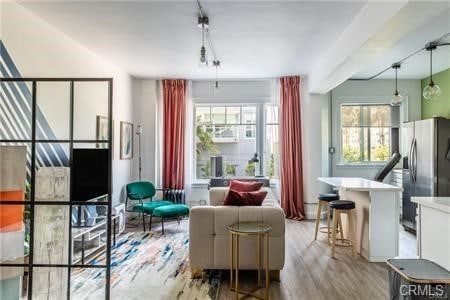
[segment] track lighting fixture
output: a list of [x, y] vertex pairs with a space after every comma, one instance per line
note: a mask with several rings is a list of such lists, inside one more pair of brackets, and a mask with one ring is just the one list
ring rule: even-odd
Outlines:
[[432, 75], [433, 75], [432, 68], [432, 51], [442, 46], [450, 46], [450, 42], [445, 40], [450, 37], [450, 33], [447, 33], [438, 39], [428, 43], [423, 47], [411, 53], [407, 56], [397, 62], [375, 74], [367, 78], [354, 78], [349, 80], [360, 81], [366, 81], [374, 79], [393, 68], [395, 69], [396, 79], [396, 88], [392, 100], [391, 105], [400, 105], [395, 103], [401, 103], [403, 97], [398, 93], [397, 86], [397, 71], [400, 67], [400, 64], [419, 53], [425, 50], [430, 52], [430, 80], [427, 86], [423, 90], [423, 97], [428, 100], [432, 100], [440, 96], [442, 92], [439, 86], [433, 82]]
[[205, 31], [209, 26], [209, 21], [208, 17], [204, 16], [199, 16], [198, 19], [198, 25], [202, 30], [202, 45], [200, 51], [200, 57], [199, 59], [200, 65], [207, 66], [208, 64], [207, 54], [205, 46]]
[[434, 43], [431, 43], [427, 44], [425, 49], [430, 52], [430, 80], [428, 84], [423, 90], [423, 97], [427, 100], [433, 100], [440, 96], [442, 92], [439, 86], [433, 82], [433, 78], [432, 77], [433, 73], [432, 68], [432, 51], [436, 49], [437, 47]]
[[391, 99], [391, 105], [393, 106], [397, 106], [401, 105], [402, 102], [404, 97], [398, 92], [398, 81], [397, 72], [401, 65], [400, 63], [395, 63], [391, 66], [395, 71], [395, 90], [393, 95]]
[[209, 19], [203, 9], [199, 0], [197, 0], [198, 11], [199, 17], [198, 15], [197, 23], [198, 27], [202, 29], [202, 45], [200, 49], [200, 55], [199, 60], [200, 66], [208, 66], [208, 56], [207, 51], [205, 45], [205, 38], [208, 45], [208, 49], [211, 55], [212, 59], [212, 65], [215, 69], [215, 74], [214, 91], [218, 90], [219, 86], [218, 77], [218, 69], [221, 65], [219, 60], [217, 57], [209, 29]]

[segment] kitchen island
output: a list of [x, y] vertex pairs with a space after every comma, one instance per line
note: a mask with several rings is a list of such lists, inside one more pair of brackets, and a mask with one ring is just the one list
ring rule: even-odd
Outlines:
[[[326, 183], [338, 189], [341, 200], [350, 200], [355, 202], [354, 217], [355, 221], [355, 243], [357, 253], [371, 262], [383, 262], [390, 258], [398, 257], [399, 249], [398, 243], [399, 239], [399, 193], [403, 188], [387, 184], [362, 178], [344, 177], [318, 177], [319, 181]], [[343, 218], [344, 233], [348, 236], [348, 224], [347, 220]]]

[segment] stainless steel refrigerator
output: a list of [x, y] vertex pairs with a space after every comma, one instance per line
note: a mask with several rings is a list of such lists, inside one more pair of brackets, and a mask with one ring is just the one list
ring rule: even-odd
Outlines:
[[416, 230], [416, 204], [411, 202], [411, 196], [450, 196], [450, 120], [442, 118], [434, 118], [419, 121], [403, 123], [402, 128], [402, 144], [404, 161], [403, 164], [403, 184], [402, 213], [402, 223], [405, 228], [414, 231]]

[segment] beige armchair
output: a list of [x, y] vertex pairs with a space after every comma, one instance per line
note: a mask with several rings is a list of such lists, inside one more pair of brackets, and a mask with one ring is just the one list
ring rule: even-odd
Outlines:
[[[189, 221], [189, 260], [193, 278], [199, 276], [203, 269], [229, 269], [229, 257], [230, 253], [229, 235], [227, 227], [238, 222], [262, 222], [270, 225], [272, 229], [269, 235], [269, 267], [272, 279], [279, 279], [279, 271], [284, 268], [285, 254], [285, 218], [284, 213], [273, 193], [269, 188], [263, 188], [268, 190], [268, 194], [261, 206], [222, 206], [222, 202], [228, 192], [228, 188], [210, 188], [210, 206], [198, 206], [191, 209]], [[240, 269], [256, 270], [258, 266], [257, 257], [257, 237], [247, 237], [240, 240]]]

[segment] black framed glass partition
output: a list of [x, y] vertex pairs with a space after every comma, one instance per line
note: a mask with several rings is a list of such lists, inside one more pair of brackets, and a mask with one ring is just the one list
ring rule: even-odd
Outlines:
[[0, 181], [0, 299], [34, 299], [38, 298], [57, 299], [79, 298], [84, 292], [78, 283], [83, 280], [82, 274], [94, 271], [101, 275], [104, 289], [100, 294], [109, 300], [110, 294], [110, 265], [112, 234], [112, 125], [113, 78], [0, 78], [0, 158], [1, 162]]

